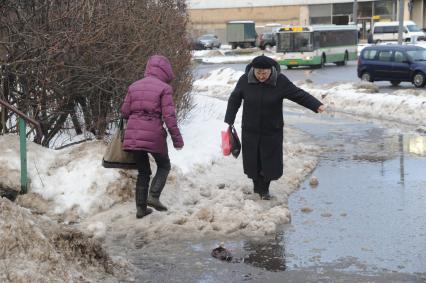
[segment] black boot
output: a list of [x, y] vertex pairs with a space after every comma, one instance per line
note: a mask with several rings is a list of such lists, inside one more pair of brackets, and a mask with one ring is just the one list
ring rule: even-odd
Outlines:
[[253, 183], [253, 189], [254, 193], [256, 193], [260, 195], [261, 195], [260, 180], [258, 179], [252, 179]]
[[136, 186], [135, 199], [136, 197], [136, 205], [137, 211], [136, 216], [138, 219], [143, 217], [152, 213], [152, 209], [148, 208], [147, 207], [147, 203], [148, 189], [149, 177], [147, 183], [145, 179], [143, 182], [142, 178], [137, 177], [139, 178], [138, 179]]
[[158, 168], [155, 176], [152, 181], [147, 202], [148, 202], [148, 205], [154, 208], [159, 211], [167, 211], [167, 207], [162, 204], [159, 199], [166, 182], [169, 172], [170, 171], [162, 168]]
[[271, 198], [270, 194], [269, 193], [270, 180], [266, 180], [265, 178], [261, 178], [260, 181], [260, 195], [261, 199], [266, 200], [270, 200]]

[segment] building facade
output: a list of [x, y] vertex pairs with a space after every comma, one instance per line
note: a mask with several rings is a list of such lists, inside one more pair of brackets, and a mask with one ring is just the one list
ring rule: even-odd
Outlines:
[[[255, 0], [189, 0], [188, 4], [191, 23], [190, 31], [193, 37], [206, 33], [215, 33], [224, 43], [226, 36], [225, 26], [227, 22], [233, 20], [251, 20], [255, 21], [258, 33], [263, 32], [267, 26], [273, 23], [278, 23], [284, 25], [336, 24], [347, 24], [354, 21], [353, 12], [353, 0]], [[372, 24], [376, 21], [393, 21], [398, 20], [399, 0], [357, 0], [357, 20], [360, 31], [361, 39], [365, 39]], [[420, 28], [426, 27], [426, 18], [425, 16], [426, 0], [404, 0], [404, 20], [414, 20]]]

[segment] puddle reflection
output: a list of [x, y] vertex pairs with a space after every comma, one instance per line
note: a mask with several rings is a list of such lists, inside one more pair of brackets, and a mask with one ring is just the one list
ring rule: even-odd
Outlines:
[[269, 271], [282, 271], [286, 270], [285, 250], [283, 237], [281, 234], [277, 234], [276, 238], [274, 240], [266, 241], [246, 241], [244, 244], [244, 248], [249, 254], [244, 257], [244, 262], [248, 264], [252, 265], [256, 267], [263, 268]]
[[426, 136], [404, 136], [404, 151], [407, 152], [418, 155], [422, 156], [426, 156]]

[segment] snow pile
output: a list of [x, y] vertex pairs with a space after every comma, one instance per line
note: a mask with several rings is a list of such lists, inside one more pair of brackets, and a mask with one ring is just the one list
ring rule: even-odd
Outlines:
[[212, 50], [207, 50], [193, 51], [192, 55], [194, 60], [199, 61], [203, 63], [215, 64], [232, 63], [249, 63], [257, 56], [264, 54], [279, 61], [282, 56], [282, 54], [271, 51], [265, 50], [259, 50], [255, 48], [251, 48], [249, 49], [244, 49], [226, 50], [222, 49]]
[[326, 86], [320, 89], [311, 84], [303, 84], [298, 85], [319, 99], [328, 106], [330, 110], [368, 117], [387, 120], [411, 125], [422, 126], [426, 126], [426, 96], [424, 90], [402, 90], [398, 91], [394, 94], [386, 93], [375, 93], [374, 88], [374, 84], [368, 83], [346, 83], [342, 84]]
[[[129, 180], [119, 171], [105, 169], [101, 165], [102, 157], [106, 147], [102, 141], [84, 143], [60, 150], [47, 149], [31, 142], [28, 143], [28, 174], [31, 181], [30, 191], [32, 195], [24, 197], [34, 199], [39, 195], [45, 200], [54, 203], [47, 208], [37, 208], [38, 210], [49, 211], [56, 214], [68, 212], [73, 209], [77, 215], [83, 215], [111, 207], [114, 203], [129, 199], [130, 193], [126, 193], [129, 187]], [[19, 140], [16, 135], [0, 136], [0, 166], [1, 172], [16, 172], [20, 171], [19, 146]], [[19, 184], [19, 179], [12, 181], [2, 177], [0, 183], [9, 182], [15, 186]], [[11, 175], [6, 173], [10, 180]], [[14, 174], [15, 178], [20, 175]], [[30, 204], [31, 200], [26, 202]]]
[[230, 68], [219, 68], [214, 70], [207, 74], [201, 79], [197, 80], [193, 83], [193, 92], [198, 93], [196, 94], [206, 95], [223, 99], [227, 99], [231, 93], [243, 72], [234, 70]]
[[117, 282], [114, 276], [124, 277], [127, 272], [124, 264], [118, 264], [113, 262], [99, 242], [89, 238], [77, 230], [59, 225], [45, 217], [32, 215], [28, 210], [21, 208], [4, 198], [0, 198], [0, 282], [108, 282]]
[[285, 169], [284, 176], [276, 182], [272, 182], [270, 190], [274, 198], [269, 201], [260, 200], [259, 196], [253, 193], [253, 184], [243, 173], [241, 157], [237, 158], [219, 156], [208, 164], [193, 167], [191, 171], [184, 175], [172, 172], [161, 197], [162, 202], [170, 209], [166, 212], [155, 212], [147, 217], [139, 220], [135, 218], [135, 203], [127, 203], [124, 208], [119, 206], [89, 218], [82, 225], [90, 225], [101, 222], [105, 223], [110, 234], [104, 236], [122, 239], [124, 243], [135, 243], [141, 246], [161, 240], [168, 241], [172, 238], [176, 240], [201, 237], [212, 235], [260, 237], [276, 232], [278, 225], [290, 222], [290, 214], [287, 203], [289, 194], [297, 187], [316, 166], [319, 148], [308, 145], [307, 137], [290, 129], [286, 129], [285, 133], [284, 156]]

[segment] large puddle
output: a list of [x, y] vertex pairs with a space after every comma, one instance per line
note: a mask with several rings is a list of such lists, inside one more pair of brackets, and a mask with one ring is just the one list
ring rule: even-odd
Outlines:
[[286, 122], [312, 134], [325, 149], [319, 164], [313, 174], [319, 181], [319, 185], [312, 188], [307, 180], [301, 188], [290, 196], [289, 205], [292, 215], [292, 222], [284, 227], [277, 237], [284, 245], [281, 259], [271, 256], [272, 263], [260, 260], [255, 263], [271, 270], [295, 269], [308, 267], [329, 266], [348, 271], [388, 271], [414, 273], [426, 273], [426, 137], [415, 133], [404, 134], [396, 130], [382, 128], [372, 124], [355, 122], [351, 120], [339, 119], [332, 119], [326, 116], [306, 122], [306, 115], [293, 114], [287, 113]]
[[226, 241], [226, 246], [234, 253], [234, 259], [230, 264], [210, 257], [210, 251], [222, 239], [206, 239], [202, 242], [176, 242], [146, 250], [142, 257], [135, 252], [136, 264], [142, 271], [141, 276], [151, 282], [221, 282], [242, 282], [246, 281], [263, 282], [356, 282], [425, 282], [426, 275], [426, 136], [412, 131], [403, 131], [349, 118], [323, 115], [300, 114], [296, 111], [285, 114], [286, 125], [309, 132], [324, 149], [317, 168], [313, 173], [319, 180], [318, 186], [312, 188], [307, 181], [289, 197], [289, 205], [292, 215], [291, 224], [285, 225], [274, 237], [257, 241], [237, 240]]

